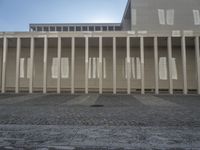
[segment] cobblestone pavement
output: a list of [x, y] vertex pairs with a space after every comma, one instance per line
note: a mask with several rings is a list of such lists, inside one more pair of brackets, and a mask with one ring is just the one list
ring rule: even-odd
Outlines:
[[60, 94], [62, 95], [49, 94], [45, 95], [41, 94], [21, 94], [17, 95], [11, 94], [0, 95], [0, 149], [19, 149], [58, 150], [111, 150], [117, 149], [124, 150], [145, 149], [194, 150], [200, 150], [200, 96], [192, 95], [187, 96], [177, 95], [173, 96], [165, 95], [161, 95], [157, 96], [153, 95], [104, 95], [93, 94], [85, 95], [72, 95]]

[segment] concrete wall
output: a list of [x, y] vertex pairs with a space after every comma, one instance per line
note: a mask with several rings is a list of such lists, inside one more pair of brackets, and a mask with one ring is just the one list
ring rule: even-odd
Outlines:
[[[182, 30], [197, 30], [197, 32], [200, 28], [200, 25], [195, 25], [194, 22], [193, 10], [200, 10], [200, 1], [198, 0], [131, 0], [131, 9], [128, 11], [131, 11], [131, 16], [134, 16], [132, 9], [136, 9], [136, 25], [132, 25], [132, 30], [140, 30], [155, 31], [159, 31], [164, 32], [162, 31]], [[163, 25], [159, 24], [158, 9], [163, 9], [165, 12], [165, 20], [166, 18], [166, 11], [169, 9], [174, 9], [174, 24], [172, 25], [166, 25], [168, 24]]]
[[3, 40], [1, 38], [0, 41], [2, 46], [0, 46], [0, 91], [2, 87], [1, 88], [2, 83], [1, 85], [2, 81], [2, 68], [3, 54], [3, 46], [2, 48], [3, 44], [2, 45]]
[[[85, 52], [84, 37], [76, 40], [80, 44], [76, 44], [75, 49], [75, 92], [84, 91], [85, 85]], [[155, 77], [153, 38], [144, 38], [145, 78], [145, 89], [155, 89]], [[116, 52], [117, 58], [117, 91], [119, 92], [126, 91], [127, 87], [127, 81], [125, 77], [125, 69], [126, 47], [126, 38], [117, 38], [117, 48]], [[103, 56], [106, 60], [106, 79], [103, 78], [103, 91], [113, 91], [113, 57], [112, 38], [107, 39], [103, 39], [103, 43], [109, 43], [109, 45], [103, 44]], [[194, 38], [186, 38], [187, 62], [187, 75], [188, 89], [197, 89], [197, 83], [196, 81], [197, 77], [196, 73], [195, 54], [195, 49], [194, 44], [192, 45], [190, 44], [194, 43]], [[43, 85], [43, 63], [44, 51], [43, 47], [35, 47], [34, 61], [33, 86], [34, 91], [42, 91]], [[6, 74], [6, 91], [15, 90], [16, 61], [16, 47], [11, 47], [11, 45], [8, 49], [7, 59]], [[174, 89], [181, 90], [183, 89], [182, 59], [181, 54], [180, 38], [174, 39], [173, 37], [172, 44], [173, 44], [172, 51], [172, 57], [176, 59], [176, 63], [178, 76], [178, 80], [173, 80]], [[47, 79], [47, 91], [56, 91], [57, 85], [57, 79], [53, 79], [51, 74], [52, 64], [52, 59], [57, 56], [57, 44], [52, 47], [49, 46], [48, 51]], [[68, 79], [61, 79], [61, 90], [69, 93], [71, 86], [71, 47], [62, 47], [62, 53], [61, 57], [69, 57], [69, 71], [70, 71]], [[29, 84], [29, 80], [27, 77], [27, 60], [30, 56], [30, 47], [23, 47], [21, 50], [21, 58], [25, 58], [25, 67], [24, 65], [25, 78], [20, 78], [20, 91], [28, 91]], [[167, 71], [169, 74], [168, 67], [167, 40], [167, 38], [159, 38], [158, 43], [158, 60], [162, 57], [167, 57]], [[130, 56], [133, 58], [140, 58], [140, 51], [139, 38], [131, 38], [130, 42], [131, 42]], [[99, 49], [98, 44], [96, 46], [96, 42], [98, 43], [98, 38], [89, 40], [89, 58], [99, 58]], [[98, 92], [99, 88], [99, 78], [89, 79], [89, 92], [95, 91]], [[131, 87], [132, 91], [139, 90], [141, 89], [141, 79], [131, 78]], [[167, 80], [159, 80], [159, 86], [160, 90], [169, 90], [169, 75]], [[0, 48], [0, 71], [2, 71], [2, 48]], [[26, 41], [22, 41], [25, 43]]]

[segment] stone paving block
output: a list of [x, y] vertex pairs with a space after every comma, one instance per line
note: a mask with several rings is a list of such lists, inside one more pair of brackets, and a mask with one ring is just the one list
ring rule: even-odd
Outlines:
[[[191, 96], [188, 100], [184, 97], [181, 101], [181, 96], [176, 97], [174, 96], [145, 96], [138, 100], [132, 95], [121, 95], [117, 96], [109, 95], [101, 95], [101, 96], [93, 94], [83, 99], [76, 94], [75, 97], [63, 94], [59, 95], [52, 95], [41, 96], [36, 94], [36, 97], [24, 95], [28, 100], [20, 100], [18, 95], [16, 98], [17, 102], [15, 104], [13, 97], [11, 98], [10, 103], [0, 103], [0, 147], [9, 147], [20, 148], [25, 147], [26, 149], [47, 148], [49, 146], [81, 148], [93, 148], [98, 149], [103, 148], [110, 149], [114, 148], [131, 149], [147, 149], [150, 147], [156, 149], [171, 149], [175, 148], [180, 149], [200, 149], [200, 111], [199, 107], [200, 105], [199, 96]], [[89, 106], [92, 104], [102, 104], [104, 107], [97, 108]], [[78, 98], [74, 103], [71, 101]], [[68, 102], [72, 104], [70, 106]]]
[[172, 107], [181, 107], [175, 103], [167, 101], [161, 98], [149, 95], [150, 96], [137, 95], [135, 95], [133, 96], [143, 104], [149, 106], [157, 106]]
[[0, 101], [0, 105], [3, 105], [14, 104], [23, 102], [37, 98], [43, 99], [41, 98], [45, 96], [41, 94], [31, 94], [29, 95], [19, 95], [15, 97], [16, 96], [10, 96], [6, 98], [1, 99]]

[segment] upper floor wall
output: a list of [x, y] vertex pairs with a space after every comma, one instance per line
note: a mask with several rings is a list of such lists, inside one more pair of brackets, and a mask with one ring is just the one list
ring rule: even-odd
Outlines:
[[108, 24], [104, 23], [94, 24], [89, 23], [83, 24], [30, 24], [30, 31], [35, 32], [70, 32], [91, 31], [128, 31], [132, 30], [137, 31], [142, 31], [142, 33], [150, 32], [168, 32], [175, 31], [176, 34], [178, 30], [179, 31], [200, 31], [200, 0], [128, 0], [127, 6], [121, 23], [112, 23]]
[[168, 31], [179, 30], [181, 31], [186, 30], [191, 30], [195, 31], [200, 30], [200, 0], [129, 0], [127, 6], [122, 22], [123, 31], [124, 30], [131, 30], [160, 31]]

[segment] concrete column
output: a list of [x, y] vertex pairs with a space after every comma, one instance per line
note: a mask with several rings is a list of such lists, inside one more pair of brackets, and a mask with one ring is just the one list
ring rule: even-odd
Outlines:
[[88, 94], [88, 66], [89, 52], [89, 44], [88, 37], [85, 37], [85, 93]]
[[44, 62], [43, 67], [43, 92], [44, 94], [47, 93], [47, 61], [48, 47], [48, 41], [47, 36], [45, 36], [44, 41], [44, 60], [43, 64]]
[[71, 94], [74, 94], [75, 93], [74, 88], [74, 76], [75, 72], [74, 74], [75, 70], [75, 37], [72, 37], [72, 45], [71, 60]]
[[30, 67], [29, 65], [30, 69], [30, 73], [29, 86], [29, 93], [33, 93], [33, 73], [34, 59], [34, 37], [31, 37], [30, 42], [31, 46], [30, 47]]
[[199, 37], [197, 37], [199, 36], [195, 37], [195, 47], [196, 55], [195, 53], [196, 58], [196, 62], [197, 72], [197, 77], [198, 91], [197, 89], [199, 95], [200, 93], [200, 56], [199, 52], [200, 54], [199, 49]]
[[15, 88], [15, 93], [19, 93], [19, 79], [20, 65], [20, 60], [21, 46], [21, 40], [18, 36], [17, 39], [17, 46], [16, 61], [16, 73]]
[[103, 31], [103, 26], [101, 26], [101, 31]]
[[140, 50], [141, 64], [141, 94], [145, 94], [145, 90], [144, 85], [145, 84], [144, 81], [144, 37], [140, 37]]
[[2, 93], [5, 93], [5, 89], [6, 75], [6, 69], [7, 55], [7, 45], [8, 41], [7, 37], [4, 37], [3, 40], [3, 58], [2, 73]]
[[181, 47], [182, 58], [182, 62], [183, 76], [183, 90], [184, 94], [187, 94], [188, 93], [187, 84], [187, 73], [186, 58], [186, 43], [185, 38], [186, 37], [182, 36], [181, 41], [181, 45], [182, 49]]
[[155, 94], [159, 94], [159, 81], [158, 66], [158, 38], [156, 37], [154, 37], [154, 63], [155, 67], [154, 65], [155, 69]]
[[57, 53], [58, 63], [58, 71], [57, 86], [57, 93], [60, 94], [61, 90], [61, 37], [58, 37], [58, 49]]
[[126, 44], [127, 52], [127, 57], [126, 55], [127, 59], [127, 63], [126, 61], [127, 65], [127, 94], [131, 94], [131, 74], [130, 67], [131, 69], [130, 62], [130, 37], [127, 37], [127, 46]]
[[103, 60], [102, 55], [102, 37], [99, 37], [99, 94], [102, 94], [102, 58]]
[[168, 68], [169, 72], [169, 93], [172, 94], [173, 94], [173, 87], [172, 72], [172, 38], [170, 37], [168, 37], [168, 66], [169, 70]]
[[113, 37], [113, 94], [116, 94], [116, 37]]

